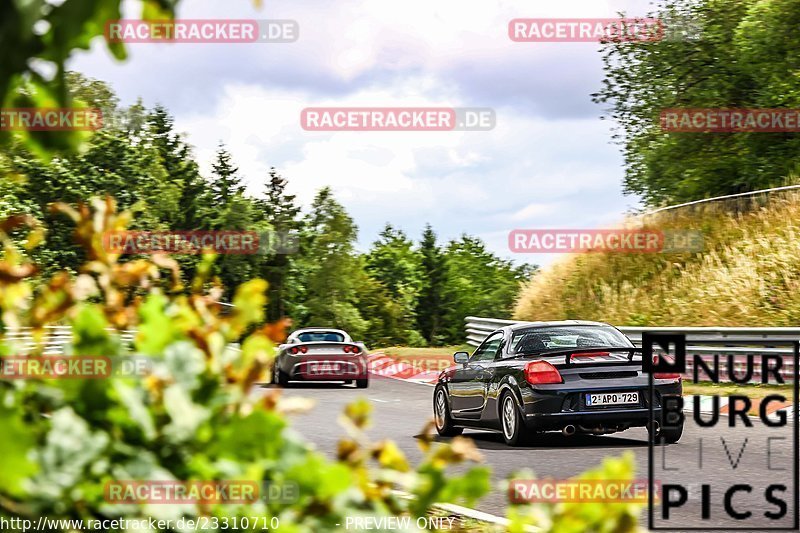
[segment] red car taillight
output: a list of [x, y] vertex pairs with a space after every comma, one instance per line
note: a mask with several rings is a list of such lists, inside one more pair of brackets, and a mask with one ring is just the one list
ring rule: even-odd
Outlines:
[[524, 371], [526, 381], [532, 385], [543, 384], [553, 384], [562, 383], [563, 381], [562, 377], [557, 369], [550, 363], [546, 361], [533, 361], [526, 364]]
[[293, 347], [289, 349], [290, 354], [295, 355], [299, 353], [303, 353], [303, 354], [307, 353], [308, 349], [306, 346], [301, 346], [299, 347]]
[[343, 348], [343, 352], [348, 353], [359, 354], [361, 350], [358, 346], [345, 345]]
[[[676, 379], [681, 380], [683, 376], [679, 373], [654, 373], [653, 375], [654, 379]], [[658, 355], [653, 355], [653, 363], [654, 365], [658, 363], [659, 359]]]

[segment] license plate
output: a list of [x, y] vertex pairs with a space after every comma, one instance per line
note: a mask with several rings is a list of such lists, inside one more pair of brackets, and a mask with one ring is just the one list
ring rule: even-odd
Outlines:
[[336, 374], [341, 373], [342, 367], [341, 363], [319, 362], [312, 362], [308, 364], [308, 373], [313, 375], [330, 374]]
[[635, 404], [639, 404], [639, 396], [638, 392], [613, 392], [609, 393], [600, 393], [586, 394], [586, 406], [592, 406], [617, 405]]

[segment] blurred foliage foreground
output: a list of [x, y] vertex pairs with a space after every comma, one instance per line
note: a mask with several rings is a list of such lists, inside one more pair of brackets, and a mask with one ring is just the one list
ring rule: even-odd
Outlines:
[[[447, 443], [435, 443], [428, 423], [419, 442], [425, 457], [415, 470], [392, 441], [370, 442], [364, 434], [371, 406], [365, 400], [349, 405], [339, 421], [346, 431], [334, 462], [323, 457], [287, 429], [286, 414], [310, 406], [282, 399], [278, 389], [264, 389], [254, 395], [254, 384], [268, 380], [274, 342], [281, 341], [286, 324], [263, 324], [266, 282], [256, 279], [245, 282], [235, 291], [234, 312], [223, 316], [212, 300], [219, 290], [208, 276], [213, 256], [206, 257], [191, 287], [181, 287], [177, 264], [165, 255], [118, 264], [119, 256], [106, 253], [101, 245], [103, 232], [124, 229], [129, 221], [127, 213], [118, 213], [111, 198], [73, 207], [57, 203], [51, 207], [75, 220], [77, 242], [87, 250], [89, 260], [75, 277], [62, 272], [35, 289], [28, 280], [38, 272], [23, 252], [41, 243], [46, 231], [31, 217], [13, 217], [0, 222], [3, 253], [0, 263], [0, 356], [20, 355], [21, 349], [5, 333], [16, 328], [31, 327], [38, 347], [23, 349], [31, 358], [42, 355], [47, 325], [68, 324], [73, 329], [71, 354], [89, 356], [149, 356], [153, 361], [146, 376], [105, 379], [0, 379], [0, 517], [75, 519], [155, 518], [160, 520], [201, 517], [278, 517], [281, 531], [332, 531], [348, 517], [425, 516], [435, 502], [474, 502], [490, 489], [490, 470], [476, 465], [457, 475], [447, 471], [452, 464], [482, 459], [470, 440], [458, 437]], [[121, 504], [104, 501], [104, 486], [113, 480], [229, 480], [294, 484], [300, 495], [292, 502], [259, 501], [246, 504]], [[518, 506], [509, 510], [512, 531], [533, 523], [553, 531], [634, 531], [640, 506], [624, 504], [563, 505], [557, 506]], [[587, 476], [633, 477], [633, 458], [606, 461], [603, 467]], [[132, 348], [120, 339], [124, 329], [137, 330]]]

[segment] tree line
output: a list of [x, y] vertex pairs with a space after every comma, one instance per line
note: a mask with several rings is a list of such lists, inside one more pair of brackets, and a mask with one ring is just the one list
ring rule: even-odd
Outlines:
[[[225, 300], [236, 286], [257, 276], [269, 281], [266, 319], [291, 318], [296, 326], [338, 326], [373, 345], [437, 345], [463, 342], [463, 320], [468, 314], [509, 317], [520, 286], [536, 269], [530, 265], [518, 266], [493, 254], [480, 239], [467, 234], [442, 244], [429, 224], [416, 241], [388, 222], [366, 253], [356, 250], [358, 228], [329, 186], [318, 191], [307, 211], [301, 208], [295, 196], [287, 192], [288, 180], [273, 167], [264, 178], [261, 194], [249, 196], [241, 173], [227, 148], [220, 144], [209, 176], [202, 175], [191, 145], [176, 131], [173, 117], [164, 106], [146, 107], [142, 102], [123, 108], [109, 85], [70, 72], [69, 85], [75, 99], [104, 110], [105, 126], [92, 134], [83, 151], [43, 159], [18, 142], [0, 149], [0, 216], [25, 212], [43, 221], [48, 228], [47, 242], [32, 252], [44, 279], [63, 268], [75, 273], [88, 258], [73, 240], [74, 227], [66, 217], [49, 212], [48, 205], [55, 200], [75, 204], [99, 195], [112, 195], [120, 207], [133, 213], [129, 229], [153, 231], [245, 230], [290, 232], [297, 236], [297, 252], [218, 255], [213, 267]], [[188, 284], [202, 263], [196, 255], [176, 255]]]
[[626, 192], [641, 195], [649, 205], [664, 205], [794, 183], [798, 172], [796, 156], [800, 147], [800, 138], [795, 132], [666, 133], [660, 127], [660, 111], [672, 108], [798, 108], [800, 104], [800, 80], [796, 74], [800, 47], [800, 10], [795, 0], [665, 0], [654, 15], [664, 21], [669, 39], [639, 43], [610, 41], [603, 46], [605, 78], [601, 90], [593, 96], [596, 102], [608, 105], [606, 116], [616, 124], [615, 140], [622, 144], [626, 172], [624, 181]]

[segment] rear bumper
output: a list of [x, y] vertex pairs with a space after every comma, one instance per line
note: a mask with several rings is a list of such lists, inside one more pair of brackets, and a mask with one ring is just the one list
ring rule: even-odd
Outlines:
[[359, 380], [368, 378], [368, 368], [366, 358], [344, 358], [335, 356], [328, 358], [322, 357], [306, 358], [302, 357], [295, 361], [285, 370], [291, 381], [326, 381]]
[[[639, 391], [640, 403], [627, 406], [614, 406], [590, 407], [586, 405], [585, 398], [586, 390], [556, 391], [537, 391], [531, 388], [523, 391], [524, 406], [523, 411], [523, 419], [528, 429], [539, 431], [560, 430], [569, 425], [591, 428], [621, 428], [646, 426], [650, 420], [650, 401], [648, 388], [619, 387], [612, 390]], [[680, 396], [682, 392], [682, 383], [676, 382], [656, 386], [654, 402], [652, 407], [654, 419], [660, 420], [662, 412], [662, 398], [666, 396]]]
[[[530, 413], [525, 415], [525, 423], [528, 428], [542, 431], [551, 430], [560, 430], [569, 425], [592, 427], [606, 427], [615, 428], [620, 426], [627, 427], [637, 427], [646, 426], [649, 421], [649, 409], [636, 408], [629, 409], [605, 409], [601, 411], [584, 411], [549, 413]], [[656, 419], [660, 418], [662, 409], [658, 408], [653, 410]]]

